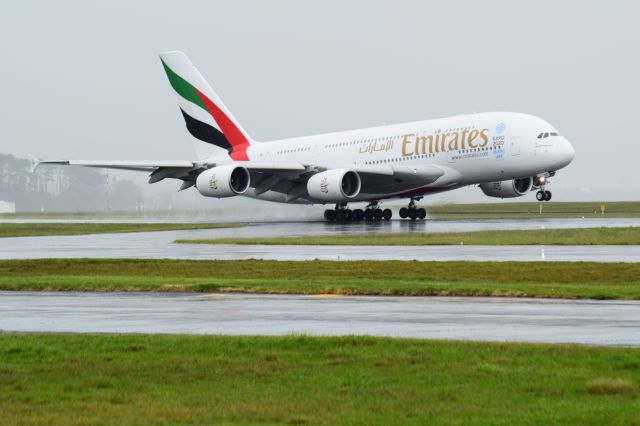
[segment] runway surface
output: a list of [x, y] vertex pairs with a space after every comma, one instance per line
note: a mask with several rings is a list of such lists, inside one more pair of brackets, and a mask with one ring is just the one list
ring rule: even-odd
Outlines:
[[276, 246], [196, 245], [174, 244], [175, 239], [194, 239], [224, 237], [254, 237], [403, 232], [460, 232], [486, 230], [640, 226], [640, 219], [510, 219], [506, 220], [432, 220], [425, 222], [396, 221], [376, 223], [340, 224], [320, 222], [273, 223], [250, 223], [240, 228], [93, 235], [5, 238], [0, 239], [0, 259], [41, 258], [163, 258], [186, 259], [252, 259], [299, 260], [321, 259], [334, 260], [378, 260], [387, 259], [412, 260], [520, 261], [561, 261], [640, 262], [640, 246], [395, 246], [391, 248], [382, 246]]
[[526, 342], [571, 343], [607, 345], [640, 346], [640, 302], [543, 300], [539, 299], [421, 297], [379, 297], [359, 296], [339, 297], [288, 295], [133, 293], [0, 292], [0, 330], [15, 332], [137, 333], [256, 335], [280, 335], [294, 333], [318, 335], [369, 335], [420, 338]]

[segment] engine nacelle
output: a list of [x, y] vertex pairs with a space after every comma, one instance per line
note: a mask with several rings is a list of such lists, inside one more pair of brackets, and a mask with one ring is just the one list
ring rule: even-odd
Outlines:
[[361, 182], [360, 177], [357, 172], [347, 169], [334, 169], [318, 173], [312, 176], [307, 183], [307, 191], [311, 198], [318, 201], [333, 202], [342, 202], [347, 201], [355, 197], [359, 194], [361, 187]]
[[242, 194], [249, 188], [250, 182], [250, 175], [246, 168], [230, 164], [211, 168], [199, 174], [196, 181], [196, 188], [203, 196], [220, 198], [229, 197]]
[[532, 189], [533, 183], [533, 177], [523, 178], [505, 181], [482, 183], [480, 187], [485, 195], [492, 197], [503, 198], [513, 198], [525, 195]]

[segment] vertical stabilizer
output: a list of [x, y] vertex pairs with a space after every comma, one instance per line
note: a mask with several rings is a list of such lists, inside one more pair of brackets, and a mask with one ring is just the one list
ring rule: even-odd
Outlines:
[[[183, 52], [177, 51], [160, 53], [160, 58], [170, 83], [176, 94], [178, 103], [188, 130], [198, 140], [197, 144], [206, 143], [227, 150], [233, 160], [248, 160], [246, 151], [251, 142], [250, 138], [203, 77]], [[203, 151], [201, 145], [197, 149], [199, 156]]]

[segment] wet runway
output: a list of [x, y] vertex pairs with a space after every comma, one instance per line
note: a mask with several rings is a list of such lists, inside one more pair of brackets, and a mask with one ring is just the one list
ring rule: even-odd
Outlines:
[[419, 297], [378, 297], [360, 296], [338, 297], [279, 295], [130, 293], [0, 292], [0, 329], [4, 331], [27, 332], [215, 334], [238, 335], [280, 335], [294, 333], [318, 335], [367, 335], [440, 339], [456, 339], [490, 341], [514, 341], [608, 345], [640, 346], [640, 302], [542, 300], [536, 299]]
[[250, 223], [241, 228], [153, 232], [142, 233], [39, 237], [0, 238], [0, 259], [41, 258], [164, 258], [187, 259], [255, 259], [296, 260], [325, 259], [330, 260], [378, 260], [387, 259], [410, 260], [521, 261], [561, 261], [640, 262], [640, 246], [407, 246], [403, 247], [365, 246], [275, 246], [197, 245], [174, 244], [175, 239], [191, 239], [225, 237], [253, 237], [350, 234], [357, 233], [414, 232], [458, 232], [488, 230], [521, 229], [640, 226], [640, 219], [511, 219], [507, 220], [432, 220], [425, 222], [396, 221], [376, 223], [340, 224], [320, 222], [273, 223]]

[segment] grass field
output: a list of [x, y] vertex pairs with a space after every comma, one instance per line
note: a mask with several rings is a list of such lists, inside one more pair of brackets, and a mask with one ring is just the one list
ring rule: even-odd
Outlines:
[[230, 224], [219, 224], [203, 223], [199, 224], [179, 223], [0, 223], [0, 238], [5, 237], [41, 236], [60, 235], [99, 234], [100, 233], [118, 233], [159, 231], [180, 230], [203, 229], [236, 227], [242, 225]]
[[34, 424], [216, 424], [463, 424], [467, 425], [556, 424], [639, 424], [640, 351], [634, 349], [552, 345], [450, 342], [361, 337], [252, 337], [65, 335], [0, 334], [0, 409], [3, 425]]
[[328, 294], [412, 295], [515, 296], [603, 299], [621, 299], [640, 300], [640, 263], [524, 262], [428, 262], [406, 261], [311, 261], [305, 262], [256, 260], [216, 261], [108, 259], [46, 259], [42, 260], [0, 260], [0, 290], [145, 291], [248, 292]]
[[[497, 218], [622, 218], [640, 218], [640, 202], [601, 202], [597, 201], [589, 202], [550, 202], [546, 203], [530, 202], [497, 203], [475, 204], [457, 204], [429, 206], [427, 197], [421, 204], [426, 206], [431, 218], [442, 219]], [[603, 203], [606, 208], [603, 216], [601, 209]]]
[[635, 245], [640, 244], [640, 227], [608, 228], [547, 229], [494, 231], [482, 231], [459, 233], [426, 233], [422, 232], [402, 233], [379, 233], [284, 237], [192, 239], [179, 239], [175, 243], [196, 244], [290, 245], [348, 245], [352, 246], [363, 245], [403, 246], [412, 245], [566, 245]]

